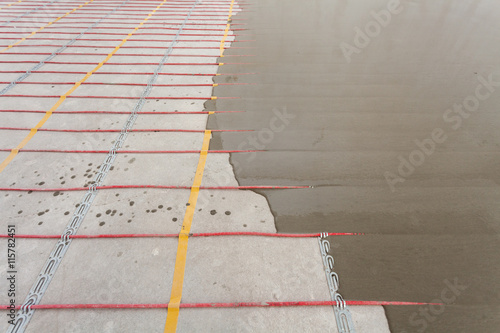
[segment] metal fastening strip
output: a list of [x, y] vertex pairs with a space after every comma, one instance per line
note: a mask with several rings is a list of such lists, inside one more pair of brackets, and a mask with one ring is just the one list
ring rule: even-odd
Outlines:
[[96, 26], [106, 19], [115, 12], [131, 0], [126, 0], [117, 7], [111, 11], [103, 17], [95, 22], [85, 30], [68, 42], [55, 51], [50, 55], [28, 70], [23, 74], [17, 78], [4, 88], [0, 92], [0, 97], [6, 93], [11, 89], [18, 83], [24, 80], [31, 75], [32, 72], [37, 70], [44, 66], [46, 62], [50, 61], [59, 54], [63, 52], [67, 47], [73, 44], [80, 38], [85, 34], [90, 31]]
[[356, 333], [351, 314], [345, 301], [338, 291], [339, 287], [339, 279], [337, 274], [333, 271], [334, 265], [334, 258], [329, 253], [331, 247], [330, 243], [327, 239], [329, 233], [322, 233], [318, 239], [320, 249], [323, 261], [327, 281], [332, 301], [335, 302], [334, 308], [334, 312], [339, 333]]
[[[162, 58], [143, 91], [139, 100], [132, 110], [125, 124], [108, 154], [88, 191], [85, 195], [51, 254], [32, 287], [23, 304], [22, 308], [18, 311], [14, 325], [9, 325], [8, 333], [20, 333], [24, 332], [35, 311], [31, 306], [39, 303], [48, 287], [55, 273], [70, 245], [73, 239], [68, 236], [76, 234], [98, 192], [97, 187], [101, 185], [112, 165], [116, 157], [116, 151], [121, 148], [134, 124], [145, 102], [145, 98], [148, 97], [158, 76], [173, 50], [173, 47], [177, 44], [178, 38], [194, 9], [201, 1], [197, 0], [179, 29], [177, 34]], [[148, 19], [159, 8], [168, 0], [164, 0], [147, 18]]]
[[53, 0], [49, 2], [32, 10], [22, 14], [19, 16], [9, 21], [2, 23], [0, 23], [0, 27], [6, 26], [7, 25], [18, 20], [23, 17], [31, 14], [38, 11], [38, 10], [42, 9], [47, 6], [48, 6], [57, 1], [60, 1], [58, 0]]

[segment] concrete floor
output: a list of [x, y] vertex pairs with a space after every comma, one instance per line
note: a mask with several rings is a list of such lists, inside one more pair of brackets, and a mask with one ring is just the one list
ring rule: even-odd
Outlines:
[[[195, 6], [183, 34], [218, 34], [214, 36], [180, 36], [155, 84], [209, 84], [205, 86], [153, 87], [142, 112], [185, 111], [246, 111], [241, 113], [191, 114], [141, 114], [132, 129], [164, 129], [197, 130], [202, 132], [130, 132], [122, 150], [201, 150], [205, 129], [248, 129], [254, 132], [211, 133], [210, 150], [267, 150], [262, 152], [208, 154], [201, 186], [274, 185], [307, 185], [313, 188], [269, 191], [201, 190], [198, 198], [191, 233], [252, 231], [273, 233], [360, 232], [365, 236], [330, 237], [342, 294], [347, 300], [380, 301], [442, 302], [447, 306], [350, 306], [357, 332], [497, 332], [500, 327], [498, 287], [499, 156], [498, 115], [500, 65], [495, 51], [500, 43], [497, 19], [500, 5], [492, 0], [398, 1], [374, 0], [361, 4], [346, 1], [248, 0], [234, 3], [231, 29], [225, 40], [225, 58], [218, 58], [231, 0], [202, 1]], [[0, 1], [0, 39], [0, 46], [12, 44], [56, 18], [64, 17], [6, 52], [0, 52], [1, 89], [74, 38], [66, 50], [49, 61], [23, 80], [40, 84], [18, 84], [0, 97], [0, 118], [0, 128], [34, 128], [45, 113], [22, 113], [18, 110], [48, 111], [70, 87], [98, 65], [161, 1], [79, 0], [24, 0], [18, 3]], [[301, 301], [328, 301], [330, 297], [316, 238], [290, 239], [240, 236], [189, 238], [182, 303]], [[117, 239], [73, 239], [39, 304], [67, 304], [168, 303], [170, 299], [178, 238], [121, 238]], [[137, 101], [120, 97], [140, 97], [146, 86], [123, 86], [116, 83], [147, 83], [174, 37], [160, 34], [176, 33], [196, 1], [166, 1], [144, 26], [157, 28], [140, 30], [85, 82], [110, 85], [82, 84], [56, 109], [70, 114], [53, 113], [41, 129], [74, 130], [122, 130]], [[17, 192], [13, 189], [90, 187], [107, 154], [20, 152], [0, 174], [0, 187], [12, 189], [0, 193], [2, 235], [14, 223], [17, 234], [61, 235], [80, 206], [86, 191]], [[129, 189], [99, 190], [78, 231], [78, 235], [180, 233], [191, 190]], [[314, 307], [181, 309], [177, 332], [338, 332], [332, 306]], [[74, 310], [36, 310], [23, 332], [164, 332], [167, 309], [78, 309]], [[200, 153], [151, 154], [119, 153], [102, 185], [192, 185]], [[16, 305], [22, 303], [59, 240], [55, 239], [17, 239]], [[25, 149], [110, 150], [120, 134], [115, 132], [37, 132]], [[29, 131], [0, 129], [0, 149], [14, 149]], [[7, 261], [1, 260], [0, 304], [8, 304]], [[453, 111], [454, 104], [470, 102], [483, 95], [476, 111]], [[78, 111], [127, 112], [123, 114], [83, 114]], [[212, 88], [211, 83], [247, 83], [251, 85], [222, 85]], [[169, 100], [161, 97], [203, 97], [199, 99]], [[5, 310], [0, 330], [9, 330]], [[400, 167], [401, 158], [420, 165]], [[0, 248], [7, 249], [7, 239], [0, 237]], [[10, 152], [0, 152], [0, 162], [6, 159]], [[40, 97], [15, 97], [11, 95], [36, 95]], [[226, 65], [195, 65], [220, 62]], [[491, 74], [492, 85], [485, 84]]]
[[[88, 187], [94, 183], [107, 157], [105, 153], [48, 152], [43, 150], [109, 151], [120, 136], [115, 132], [84, 132], [88, 130], [122, 130], [138, 101], [122, 97], [140, 97], [147, 87], [123, 85], [118, 83], [147, 84], [169, 46], [175, 46], [154, 84], [174, 84], [178, 87], [153, 87], [140, 112], [197, 112], [211, 109], [219, 102], [208, 101], [213, 95], [213, 82], [233, 83], [233, 76], [214, 76], [223, 67], [236, 72], [246, 71], [245, 65], [196, 65], [200, 63], [245, 63], [250, 57], [219, 57], [220, 39], [226, 47], [238, 46], [232, 29], [223, 37], [231, 1], [140, 1], [97, 0], [88, 2], [63, 0], [49, 1], [24, 0], [13, 4], [0, 1], [0, 36], [2, 45], [10, 45], [34, 32], [38, 32], [8, 50], [0, 51], [1, 91], [1, 110], [0, 114], [1, 160], [6, 160], [10, 153], [46, 115], [48, 119], [23, 148], [37, 151], [18, 153], [0, 173], [2, 230], [13, 224], [17, 235], [62, 235], [81, 208], [86, 191], [67, 191], [73, 187]], [[287, 239], [264, 237], [227, 236], [221, 237], [190, 238], [186, 261], [182, 303], [298, 301], [329, 301], [330, 297], [317, 238]], [[164, 304], [170, 301], [178, 238], [119, 238], [115, 239], [75, 239], [68, 246], [45, 292], [40, 295], [39, 304]], [[78, 230], [78, 235], [135, 234], [176, 234], [180, 232], [191, 190], [129, 189], [98, 190]], [[282, 308], [239, 308], [181, 309], [177, 328], [178, 332], [338, 332], [332, 306]], [[17, 331], [9, 324], [7, 313], [3, 311], [0, 329], [9, 332], [164, 332], [167, 309], [89, 309], [55, 310], [32, 310], [30, 322]], [[228, 190], [202, 190], [197, 201], [191, 232], [240, 232], [247, 231], [276, 233], [275, 219], [265, 197], [250, 191]], [[192, 186], [199, 158], [199, 153], [138, 154], [118, 153], [102, 185], [163, 185]], [[132, 129], [158, 129], [197, 130], [202, 132], [130, 132], [121, 150], [201, 150], [209, 113], [199, 114], [142, 114], [135, 121]], [[31, 290], [36, 289], [50, 257], [62, 242], [57, 239], [19, 239], [16, 243], [16, 304], [21, 305]], [[201, 186], [238, 186], [228, 153], [212, 153], [207, 158]], [[353, 306], [351, 311], [358, 332], [389, 332], [389, 327], [382, 306]], [[99, 64], [160, 3], [161, 8], [150, 16], [150, 20], [121, 46], [114, 55], [79, 86], [50, 114], [46, 114], [71, 87]], [[234, 3], [231, 29], [247, 28], [247, 19], [239, 19], [241, 10], [254, 10], [254, 2]], [[175, 37], [159, 35], [178, 32], [190, 10], [192, 15], [183, 27], [183, 34], [217, 34], [213, 36], [180, 36], [175, 44], [169, 41]], [[13, 297], [7, 295], [8, 281], [4, 277], [0, 281], [0, 304], [8, 304]], [[10, 271], [5, 260], [0, 266], [2, 278]], [[34, 70], [13, 86], [8, 85], [29, 70]], [[0, 238], [0, 248], [7, 249], [8, 239]], [[13, 189], [61, 189], [43, 192]], [[236, 32], [249, 40], [249, 29]], [[204, 84], [209, 86], [182, 87], [186, 84]], [[163, 97], [184, 97], [188, 99], [170, 100]], [[43, 29], [39, 28], [60, 17], [57, 21]], [[80, 111], [108, 111], [101, 114]], [[62, 53], [47, 58], [58, 49]], [[220, 29], [211, 33], [204, 29]], [[245, 49], [248, 54], [257, 50]]]
[[[210, 117], [209, 128], [252, 128], [257, 133], [221, 133], [215, 137], [213, 149], [259, 148], [267, 151], [247, 156], [234, 154], [230, 157], [240, 184], [314, 185], [310, 190], [259, 191], [268, 199], [279, 232], [364, 232], [366, 237], [339, 238], [335, 256], [345, 299], [389, 300], [429, 302], [439, 300], [448, 287], [446, 281], [456, 281], [467, 288], [443, 309], [414, 306], [389, 306], [385, 308], [392, 332], [498, 332], [500, 328], [499, 267], [499, 146], [500, 64], [496, 52], [500, 47], [499, 3], [495, 1], [400, 1], [375, 0], [362, 2], [336, 1], [314, 1], [305, 6], [302, 1], [262, 1], [255, 1], [256, 13], [242, 13], [248, 20], [256, 49], [254, 63], [245, 67], [245, 72], [256, 72], [253, 76], [233, 76], [233, 80], [257, 83], [251, 86], [232, 90], [217, 86], [215, 94], [242, 96], [241, 100], [218, 101], [217, 108], [243, 109], [248, 112], [231, 116], [219, 114]], [[275, 120], [277, 113], [287, 114], [286, 122]], [[232, 48], [227, 54], [239, 54], [247, 51]], [[222, 74], [233, 69], [222, 68]], [[416, 166], [409, 166], [410, 157]]]

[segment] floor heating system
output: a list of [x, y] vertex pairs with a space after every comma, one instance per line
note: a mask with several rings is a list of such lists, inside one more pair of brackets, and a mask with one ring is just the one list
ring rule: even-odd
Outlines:
[[[0, 329], [10, 332], [209, 332], [304, 332], [308, 331], [351, 332], [389, 332], [382, 305], [416, 303], [352, 300], [344, 301], [338, 292], [339, 278], [334, 271], [334, 237], [362, 237], [362, 234], [277, 234], [267, 201], [250, 189], [302, 189], [310, 186], [238, 186], [229, 163], [229, 154], [259, 153], [255, 150], [209, 150], [212, 131], [205, 128], [209, 114], [242, 112], [246, 110], [206, 110], [204, 102], [235, 97], [213, 96], [213, 88], [219, 85], [244, 85], [245, 63], [252, 61], [252, 41], [245, 39], [246, 23], [236, 14], [252, 8], [252, 1], [217, 0], [205, 1], [18, 0], [0, 2], [0, 134], [0, 190], [2, 198], [2, 248], [12, 247], [13, 260], [2, 263], [2, 290], [15, 289], [14, 296], [0, 295], [4, 311]], [[227, 82], [218, 71], [219, 66], [231, 66], [242, 82]], [[224, 55], [228, 47], [248, 49], [245, 56]]]

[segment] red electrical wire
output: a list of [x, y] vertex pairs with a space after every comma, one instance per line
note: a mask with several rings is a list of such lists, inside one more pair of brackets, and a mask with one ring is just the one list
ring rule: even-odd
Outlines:
[[[115, 152], [118, 154], [176, 154], [194, 153], [198, 154], [202, 151], [198, 150], [120, 150]], [[19, 149], [18, 152], [55, 153], [66, 153], [99, 154], [105, 154], [109, 153], [109, 150], [76, 150], [42, 149]], [[263, 152], [266, 150], [208, 150], [207, 153], [242, 153], [259, 152]], [[9, 149], [1, 148], [0, 152], [9, 152], [14, 149]]]
[[[149, 5], [134, 6], [133, 4], [140, 4], [138, 3], [130, 3], [120, 8], [119, 11], [133, 11], [138, 13], [147, 12], [147, 8], [155, 8], [156, 6], [152, 3]], [[207, 3], [197, 7], [195, 11], [211, 9], [222, 9], [222, 11], [209, 11], [212, 12], [219, 12], [226, 13], [229, 6], [229, 4], [223, 3], [217, 3], [211, 4]], [[111, 3], [100, 3], [94, 3], [89, 5], [90, 8], [83, 8], [79, 11], [89, 11], [98, 9], [103, 11], [113, 9], [113, 5], [119, 4], [119, 2]], [[57, 10], [66, 11], [74, 6], [71, 4], [79, 4], [74, 2], [67, 2], [63, 4], [51, 5], [51, 12], [56, 13]], [[170, 9], [188, 9], [192, 8], [182, 4], [171, 4], [171, 5], [163, 7], [157, 11], [157, 13], [164, 12], [174, 12]], [[30, 2], [30, 4], [14, 4], [15, 7], [24, 7], [15, 9], [20, 9], [27, 10], [36, 8], [36, 4], [43, 4], [43, 2]], [[234, 12], [240, 12], [247, 11], [244, 9], [251, 7], [251, 3], [242, 3], [238, 2], [239, 9], [233, 9]], [[128, 10], [124, 8], [139, 8], [144, 10], [132, 9]], [[16, 13], [10, 11], [8, 13]], [[183, 11], [179, 13], [185, 12]], [[92, 8], [97, 7], [99, 8]]]
[[[131, 96], [97, 96], [75, 95], [70, 95], [65, 97], [68, 98], [93, 99], [141, 99], [141, 95], [137, 97]], [[193, 97], [189, 96], [183, 97], [174, 97], [170, 96], [164, 97], [154, 97], [142, 97], [147, 100], [211, 100], [213, 96], [207, 97]], [[0, 97], [25, 98], [59, 98], [62, 96], [56, 95], [38, 95], [16, 94], [5, 94]], [[225, 99], [240, 99], [240, 97], [217, 97], [218, 100]]]
[[[206, 237], [229, 236], [259, 236], [266, 237], [289, 238], [307, 238], [320, 237], [322, 233], [298, 234], [286, 234], [274, 233], [252, 232], [219, 232], [215, 233], [195, 233], [189, 234], [189, 237]], [[179, 234], [102, 234], [98, 235], [72, 235], [68, 238], [79, 239], [115, 238], [175, 238], [179, 236]], [[61, 238], [61, 235], [28, 235], [16, 234], [13, 238], [40, 239], [57, 239]], [[353, 236], [364, 235], [363, 233], [327, 233], [328, 236]], [[10, 238], [10, 236], [6, 234], [0, 234], [0, 238]]]
[[[226, 25], [227, 23], [227, 16], [226, 14], [226, 19], [222, 18], [208, 18], [198, 19], [194, 18], [192, 19], [188, 19], [188, 21], [198, 20], [203, 21], [218, 21], [225, 22]], [[160, 21], [164, 22], [168, 20], [168, 17], [167, 19], [163, 18], [152, 18], [147, 21]], [[74, 16], [73, 19], [95, 19], [95, 17], [84, 17], [80, 16], [78, 17]], [[178, 18], [169, 18], [172, 20], [179, 20], [179, 21], [185, 18], [186, 17], [182, 15], [178, 15], [177, 14]], [[21, 19], [16, 21], [17, 22], [32, 23], [34, 22], [30, 20], [22, 20]], [[123, 21], [124, 18], [108, 18], [105, 20], [118, 20]], [[30, 15], [31, 17], [36, 18], [45, 18], [45, 16], [42, 16]], [[12, 16], [1, 16], [0, 14], [0, 17], [14, 17]], [[243, 18], [242, 18], [238, 18], [238, 20], [247, 20]], [[225, 16], [223, 15], [209, 15], [212, 16]], [[135, 24], [130, 22], [126, 24]], [[125, 14], [122, 16], [126, 16], [128, 17], [129, 16]], [[80, 22], [75, 22], [78, 23], [82, 23]], [[125, 24], [125, 22], [121, 23]], [[173, 16], [175, 15], [170, 15]], [[134, 22], [137, 23], [139, 22]]]
[[[223, 34], [195, 34], [184, 33], [178, 35], [181, 36], [205, 37], [223, 37], [227, 35]], [[175, 36], [178, 34], [170, 33], [135, 33], [134, 36], [142, 35], [155, 36]], [[114, 36], [112, 35], [126, 36], [126, 33], [121, 33], [99, 32], [87, 32], [86, 35], [107, 35]], [[67, 32], [41, 31], [36, 34], [52, 34], [50, 35], [67, 34], [72, 35], [76, 32]], [[0, 32], [0, 34], [20, 34], [16, 31], [9, 31], [7, 32]], [[236, 37], [240, 35], [234, 34], [230, 35]]]
[[[141, 21], [139, 19], [135, 22], [123, 22], [123, 19], [119, 18], [107, 18], [106, 21], [117, 20], [124, 24], [135, 24]], [[227, 16], [226, 14], [226, 19], [222, 18], [217, 18], [209, 19], [205, 18], [200, 20], [207, 21], [217, 21], [226, 22], [223, 24], [227, 24]], [[159, 18], [151, 18], [147, 21], [160, 21], [165, 22], [169, 19]], [[79, 17], [74, 16], [73, 18], [76, 19], [95, 19], [95, 17], [83, 17], [79, 16]], [[180, 17], [178, 18], [170, 19], [180, 21], [184, 19], [185, 17], [181, 15], [176, 15]], [[20, 22], [33, 23], [33, 21], [29, 20], [18, 20], [15, 22]], [[46, 16], [40, 16], [30, 15], [31, 17], [36, 18], [41, 18]], [[238, 20], [246, 21], [247, 19], [239, 17]], [[187, 20], [190, 21], [197, 20], [199, 19], [191, 19], [191, 18]], [[223, 16], [225, 15], [221, 15], [219, 16]], [[79, 23], [81, 22], [77, 22], [75, 23]]]
[[[158, 18], [157, 20], [164, 18], [171, 17], [179, 17], [179, 19], [185, 18], [185, 12], [172, 12], [172, 14], [154, 15]], [[206, 15], [202, 14], [191, 14], [190, 17], [222, 17], [219, 19], [210, 19], [212, 20], [224, 20], [224, 18], [227, 18], [227, 14], [223, 15], [213, 14]], [[67, 20], [73, 20], [82, 18], [87, 19], [93, 19], [96, 17], [88, 16], [77, 16], [81, 14], [74, 14], [73, 16], [64, 18]], [[144, 14], [131, 14], [127, 13], [119, 14], [116, 13], [112, 16], [124, 16], [128, 17], [137, 16], [144, 17]], [[55, 11], [51, 13], [56, 14], [65, 14], [64, 10], [58, 13]], [[0, 15], [0, 17], [5, 17], [9, 18], [14, 16], [11, 15]], [[30, 16], [35, 18], [46, 17], [42, 16], [30, 15]], [[20, 11], [18, 12], [8, 12], [13, 14], [17, 13], [21, 14], [25, 12]], [[103, 14], [101, 13], [84, 13], [87, 14]], [[199, 20], [206, 20], [203, 18]]]
[[[114, 49], [114, 46], [98, 45], [68, 45], [67, 48], [95, 48], [93, 49], [101, 48]], [[139, 49], [143, 50], [148, 49], [166, 49], [162, 46], [138, 46], [124, 45], [119, 49], [127, 49], [125, 48], [134, 49]], [[174, 49], [215, 49], [220, 50], [220, 47], [216, 46], [210, 47], [196, 46], [198, 47], [192, 46], [173, 46]], [[16, 46], [16, 48], [21, 47], [61, 47], [64, 45], [38, 44], [21, 44]], [[232, 47], [224, 47], [224, 49], [253, 49], [257, 47], [252, 47], [248, 46], [240, 47], [230, 46]], [[6, 47], [9, 45], [5, 45], [1, 47]], [[16, 54], [14, 51], [12, 54]]]
[[[170, 111], [150, 111], [152, 112], [146, 111], [141, 111], [136, 114], [147, 115], [163, 115], [167, 114], [171, 115], [180, 114], [182, 115], [187, 114], [209, 114], [210, 112], [217, 113], [241, 113], [246, 111], [176, 111], [178, 112]], [[120, 111], [56, 111], [58, 110], [52, 112], [52, 114], [129, 114], [132, 112]], [[45, 113], [48, 111], [40, 110], [0, 110], [0, 112], [25, 113]]]
[[[146, 27], [142, 26], [140, 29], [146, 29], [169, 30], [179, 30], [179, 27], [172, 27], [154, 26]], [[113, 26], [109, 27], [105, 26], [95, 27], [91, 29], [96, 30], [107, 29], [120, 30], [130, 30], [130, 27], [119, 27]], [[194, 28], [185, 28], [184, 26], [183, 31], [192, 31], [190, 30], [199, 31], [224, 31], [224, 28], [218, 29]], [[43, 29], [45, 30], [56, 29], [74, 29], [74, 26], [62, 26], [56, 25], [58, 26], [49, 26]], [[243, 28], [231, 28], [231, 31], [245, 31], [249, 29]], [[222, 28], [222, 26], [226, 26], [226, 24], [220, 24]], [[174, 25], [176, 24], [171, 24]]]
[[[151, 75], [154, 73], [144, 72], [98, 72], [93, 72], [93, 75]], [[30, 73], [49, 74], [87, 74], [87, 72], [81, 71], [33, 71]], [[191, 73], [158, 73], [158, 75], [183, 76], [209, 76], [213, 78], [214, 74]], [[257, 73], [230, 73], [222, 74], [215, 74], [218, 76], [245, 75], [252, 75]], [[0, 71], [0, 73], [26, 73], [26, 71]]]
[[[312, 188], [309, 186], [199, 186], [199, 190], [259, 190], [268, 189], [266, 190], [275, 189], [301, 189]], [[121, 189], [190, 189], [194, 188], [191, 186], [165, 185], [110, 185], [108, 186], [96, 186], [95, 190]], [[89, 191], [89, 187], [58, 188], [22, 188], [0, 187], [0, 191], [9, 191], [32, 192], [56, 192], [79, 191]]]
[[[145, 39], [135, 39], [131, 38], [127, 40], [137, 42], [139, 41], [144, 42], [150, 42], [169, 43], [174, 40], [163, 40], [157, 39], [159, 40]], [[220, 43], [220, 40], [196, 40], [192, 39], [184, 40], [177, 39], [177, 42], [195, 42], [200, 43], [209, 42]], [[80, 38], [79, 41], [117, 41], [121, 43], [122, 39], [100, 39], [84, 38]], [[31, 41], [36, 40], [67, 40], [71, 39], [70, 37], [66, 38], [37, 38], [35, 37], [30, 39]], [[244, 42], [253, 42], [256, 40], [236, 40], [232, 41], [226, 41], [227, 43]], [[20, 38], [12, 37], [0, 37], [0, 40], [17, 40]]]
[[[196, 25], [211, 26], [226, 26], [228, 22], [214, 23], [196, 23], [190, 22], [192, 23], [186, 23], [186, 26]], [[120, 22], [102, 22], [99, 24], [121, 24], [130, 25], [137, 24], [140, 22], [139, 20], [135, 22], [125, 22], [121, 19]], [[171, 25], [179, 25], [183, 23], [181, 22], [175, 22], [169, 23], [168, 20], [163, 20], [163, 23]], [[94, 23], [94, 21], [77, 21], [79, 22], [75, 22], [75, 24], [85, 24]], [[246, 25], [248, 24], [242, 23], [231, 23], [231, 26], [240, 25]], [[146, 28], [145, 25], [152, 24], [154, 23], [150, 23], [146, 22], [141, 28], [142, 29]], [[19, 21], [21, 22], [32, 23], [31, 21]], [[102, 27], [105, 28], [107, 27]]]
[[[54, 54], [65, 56], [107, 56], [107, 53], [75, 53], [59, 52]], [[46, 52], [4, 52], [3, 55], [50, 55], [54, 53]], [[113, 56], [124, 57], [161, 57], [161, 54], [147, 54], [141, 53], [139, 54], [116, 54]], [[171, 57], [205, 57], [216, 58], [220, 55], [211, 55], [207, 54], [203, 55], [196, 54], [172, 54], [168, 56]], [[226, 55], [223, 57], [250, 57], [255, 55]]]
[[[110, 85], [117, 86], [121, 85], [130, 86], [148, 86], [148, 83], [124, 83], [120, 82], [116, 83], [110, 82], [84, 82], [80, 85]], [[157, 87], [213, 87], [215, 84], [153, 84], [150, 86]], [[73, 85], [76, 83], [71, 81], [65, 82], [56, 82], [44, 81], [40, 82], [32, 81], [22, 81], [15, 84], [25, 84], [48, 85]], [[226, 85], [253, 85], [253, 83], [218, 83], [217, 85], [221, 86]], [[9, 84], [12, 82], [4, 81], [0, 81], [0, 84]]]
[[[57, 132], [84, 133], [94, 133], [117, 132], [121, 132], [121, 129], [102, 129], [92, 130], [84, 129], [80, 130], [76, 129], [58, 129], [40, 128], [36, 131]], [[178, 132], [199, 133], [203, 133], [207, 130], [176, 129], [131, 129], [127, 132]], [[0, 127], [0, 130], [10, 130], [31, 131], [31, 128], [24, 128], [4, 127]], [[251, 132], [254, 130], [209, 130], [215, 132]]]
[[[168, 16], [175, 16], [179, 15], [186, 14], [187, 10], [181, 10], [184, 9], [190, 9], [191, 7], [168, 6], [170, 7], [163, 7], [155, 12], [157, 14], [164, 13]], [[118, 11], [112, 14], [114, 16], [122, 15], [133, 16], [140, 16], [144, 14], [148, 14], [150, 11], [147, 9], [143, 10], [131, 9], [124, 9], [127, 7], [121, 7]], [[204, 15], [200, 14], [196, 15], [192, 14], [191, 16], [224, 16], [222, 15], [213, 15], [210, 13], [227, 13], [227, 10], [207, 10], [210, 9], [223, 9], [225, 8], [210, 7], [206, 8], [198, 7], [191, 12], [193, 13], [208, 13], [211, 15]], [[100, 12], [91, 12], [98, 10], [102, 11], [110, 8], [91, 8], [96, 6], [95, 3], [86, 8], [82, 8], [74, 15], [93, 14], [103, 14]], [[60, 12], [57, 12], [56, 6], [52, 12], [55, 14], [62, 14], [67, 11], [64, 9], [60, 9]], [[239, 13], [243, 11], [233, 9], [233, 12]], [[134, 12], [139, 14], [131, 14], [125, 12]], [[160, 15], [156, 15], [156, 17], [163, 17]], [[68, 17], [70, 19], [79, 17]], [[180, 10], [171, 10], [173, 9], [182, 9]], [[24, 13], [20, 11], [16, 13]], [[15, 13], [10, 11], [9, 11], [9, 13]], [[124, 12], [126, 13], [118, 13], [120, 12]]]
[[[157, 7], [157, 3], [152, 1], [138, 1], [134, 2], [130, 2], [123, 7], [153, 8]], [[224, 5], [227, 7], [229, 6], [229, 2], [206, 1], [200, 6], [206, 7], [216, 5]], [[16, 4], [16, 6], [30, 7], [34, 4], [43, 4], [46, 2], [40, 1], [32, 1], [28, 4], [24, 3], [25, 4]], [[120, 4], [120, 1], [104, 1], [99, 3], [99, 5], [109, 5]], [[238, 5], [242, 4], [249, 5], [253, 5], [245, 1], [238, 1]], [[64, 3], [69, 5], [72, 4], [81, 4], [78, 2], [68, 1]], [[141, 6], [130, 6], [134, 4], [141, 4]], [[184, 2], [182, 1], [175, 1], [178, 2]], [[62, 6], [62, 4], [57, 4]]]
[[[280, 307], [303, 306], [331, 306], [336, 305], [336, 302], [330, 301], [294, 301], [292, 302], [243, 302], [221, 303], [181, 303], [178, 308], [226, 308], [249, 307]], [[168, 303], [163, 304], [54, 304], [32, 305], [29, 308], [36, 309], [143, 309], [164, 308], [168, 308]], [[405, 305], [409, 306], [422, 305], [442, 305], [442, 303], [405, 302], [397, 301], [350, 301], [346, 301], [346, 305], [383, 306], [400, 306]], [[10, 308], [6, 305], [1, 305], [0, 309], [5, 310]], [[18, 305], [14, 308], [17, 310], [21, 309], [21, 305]]]
[[[165, 63], [164, 66], [210, 66], [231, 65], [246, 65], [252, 63], [219, 63]], [[45, 64], [52, 64], [75, 65], [95, 65], [95, 62], [74, 62], [52, 61], [46, 61]], [[107, 63], [104, 65], [127, 66], [153, 65], [157, 65], [159, 63], [142, 63]], [[0, 64], [5, 64], [14, 63], [18, 64], [31, 63], [38, 63], [41, 61], [18, 61], [15, 60], [11, 61], [0, 61]]]

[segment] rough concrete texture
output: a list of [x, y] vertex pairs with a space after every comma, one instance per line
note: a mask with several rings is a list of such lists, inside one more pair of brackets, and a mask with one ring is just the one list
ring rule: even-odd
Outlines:
[[[183, 302], [326, 301], [329, 295], [316, 239], [284, 239], [233, 236], [220, 238], [190, 238], [184, 283]], [[73, 240], [40, 304], [107, 303], [169, 303], [177, 245], [177, 238], [121, 238], [117, 239], [79, 239]], [[42, 128], [61, 130], [122, 130], [129, 114], [83, 114], [76, 111], [130, 112], [138, 101], [119, 97], [139, 97], [145, 86], [116, 85], [120, 83], [146, 84], [151, 75], [133, 75], [153, 72], [173, 37], [159, 34], [176, 32], [194, 1], [169, 1], [143, 26], [156, 28], [139, 30], [113, 57], [88, 79], [85, 83], [108, 83], [104, 85], [82, 84], [56, 109], [70, 114], [52, 114]], [[15, 148], [43, 117], [44, 113], [16, 112], [21, 110], [48, 111], [66, 91], [107, 56], [160, 1], [130, 1], [51, 61], [68, 63], [47, 63], [23, 81], [34, 84], [17, 84], [0, 98], [1, 110], [12, 110], [0, 113], [0, 127], [24, 128], [28, 130], [0, 130], [0, 149]], [[79, 234], [179, 233], [182, 224], [190, 190], [112, 189], [99, 191], [79, 230]], [[193, 309], [180, 310], [178, 332], [337, 332], [332, 307]], [[230, 1], [201, 1], [183, 32], [191, 34], [214, 34], [218, 36], [181, 36], [155, 84], [213, 84], [220, 66], [195, 64], [223, 62], [232, 63], [247, 61], [242, 56], [218, 58], [220, 41], [224, 34]], [[54, 188], [87, 187], [92, 184], [106, 155], [86, 153], [20, 152], [0, 174], [0, 187], [21, 188]], [[60, 190], [52, 192], [1, 191], [2, 235], [14, 223], [17, 234], [61, 235], [86, 193]], [[245, 231], [276, 232], [275, 222], [265, 197], [250, 191], [202, 190], [199, 195], [191, 232]], [[25, 332], [163, 332], [167, 311], [163, 309], [117, 310], [37, 310]], [[2, 73], [2, 82], [10, 82], [123, 3], [118, 1], [96, 0], [0, 55], [0, 70], [21, 73]], [[199, 154], [149, 154], [119, 153], [103, 185], [169, 185], [192, 186]], [[176, 111], [201, 111], [219, 102], [206, 103], [213, 93], [212, 86], [154, 87], [143, 108], [147, 112]], [[16, 245], [17, 256], [16, 305], [25, 298], [54, 247], [57, 239], [18, 239]], [[25, 149], [109, 150], [117, 138], [117, 132], [39, 132], [26, 144]], [[129, 132], [123, 150], [201, 150], [204, 133], [154, 132]], [[36, 13], [0, 28], [0, 36], [21, 38], [81, 4], [60, 0]], [[133, 129], [174, 129], [205, 130], [208, 114], [153, 115], [139, 115]], [[202, 186], [237, 186], [229, 154], [208, 154]], [[389, 332], [382, 307], [352, 307], [358, 332]], [[40, 2], [25, 0], [1, 10], [4, 21], [22, 14]], [[0, 265], [0, 304], [7, 304], [6, 263], [3, 259]], [[232, 28], [246, 27], [246, 20], [239, 20], [240, 11], [245, 5], [252, 11], [251, 1], [234, 5]], [[243, 65], [223, 65], [234, 72], [246, 70]], [[205, 99], [169, 100], [160, 97], [201, 97]], [[2, 312], [1, 331], [8, 329], [6, 312]], [[235, 36], [230, 29], [224, 46], [230, 46]], [[7, 249], [7, 239], [0, 239], [0, 248]], [[219, 13], [208, 13], [212, 5], [218, 7]], [[221, 79], [228, 83], [235, 82], [231, 75]], [[10, 152], [0, 152], [0, 160], [5, 160]], [[180, 12], [174, 16], [164, 16], [172, 10]], [[134, 4], [136, 11], [124, 11]], [[168, 73], [183, 73], [189, 75], [165, 75]], [[6, 45], [14, 40], [1, 40]], [[38, 95], [33, 97], [11, 95]]]
[[[313, 189], [259, 192], [266, 196], [275, 217], [278, 232], [364, 232], [367, 236], [335, 239], [338, 245], [334, 252], [343, 296], [348, 299], [413, 301], [428, 302], [443, 301], [449, 289], [447, 282], [459, 281], [460, 291], [441, 308], [389, 306], [385, 308], [392, 332], [496, 332], [500, 330], [499, 264], [500, 178], [499, 132], [500, 68], [497, 53], [500, 45], [499, 2], [494, 0], [392, 1], [385, 0], [357, 1], [280, 1], [256, 0], [254, 13], [241, 13], [248, 20], [250, 37], [254, 39], [255, 54], [245, 71], [256, 75], [233, 75], [231, 79], [257, 84], [230, 90], [223, 86], [215, 88], [215, 94], [242, 97], [238, 100], [221, 100], [216, 104], [219, 109], [241, 109], [247, 112], [235, 115], [215, 114], [209, 118], [209, 128], [253, 128], [257, 133], [222, 133], [215, 136], [213, 149], [264, 149], [268, 151], [248, 156], [234, 154], [230, 157], [241, 185], [273, 184], [290, 185], [314, 185]], [[446, 140], [435, 141], [431, 133], [440, 128]], [[287, 122], [272, 120], [287, 110]], [[228, 55], [246, 54], [244, 49], [230, 49]], [[221, 73], [233, 73], [231, 69], [221, 67]]]

